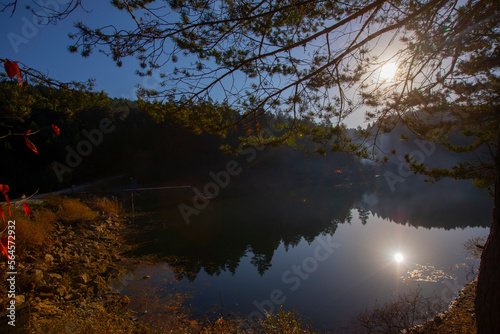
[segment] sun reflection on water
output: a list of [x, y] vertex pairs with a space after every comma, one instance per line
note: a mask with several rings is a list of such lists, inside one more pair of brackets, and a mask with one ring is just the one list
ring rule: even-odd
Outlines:
[[403, 254], [399, 253], [396, 253], [394, 256], [394, 260], [398, 263], [402, 263], [404, 261], [404, 257]]
[[428, 265], [430, 264], [424, 265], [416, 264], [414, 268], [409, 269], [402, 277], [405, 281], [406, 279], [410, 280], [424, 282], [440, 282], [446, 279], [452, 279], [455, 277], [451, 274], [444, 271], [446, 270], [439, 268], [437, 268], [433, 265]]

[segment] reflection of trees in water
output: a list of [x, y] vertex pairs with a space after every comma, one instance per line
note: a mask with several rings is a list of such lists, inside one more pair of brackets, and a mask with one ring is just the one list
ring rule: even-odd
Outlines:
[[156, 260], [170, 264], [178, 279], [187, 278], [193, 281], [202, 269], [209, 275], [219, 275], [223, 272], [235, 273], [243, 257], [250, 256], [250, 261], [262, 276], [270, 267], [275, 252], [281, 244], [287, 250], [298, 245], [302, 239], [310, 243], [320, 234], [334, 234], [339, 224], [350, 222], [352, 209], [357, 208], [362, 223], [366, 224], [371, 214], [402, 224], [408, 223], [414, 226], [452, 228], [470, 226], [487, 226], [491, 210], [489, 198], [482, 192], [465, 183], [449, 182], [432, 185], [408, 180], [400, 189], [393, 193], [383, 183], [349, 188], [330, 184], [312, 185], [301, 187], [282, 185], [279, 191], [272, 188], [264, 190], [233, 189], [226, 192], [225, 197], [212, 200], [208, 206], [197, 215], [193, 215], [190, 224], [186, 224], [176, 205], [163, 206], [166, 199], [159, 197], [157, 201], [161, 211], [156, 213], [156, 218], [147, 218], [141, 225], [131, 242], [138, 246], [130, 256], [153, 256]]
[[366, 224], [370, 215], [370, 210], [365, 209], [364, 207], [360, 206], [358, 209], [359, 218], [363, 225], [367, 225]]
[[209, 275], [218, 275], [226, 271], [234, 274], [244, 256], [250, 256], [250, 261], [262, 276], [270, 267], [275, 252], [281, 244], [286, 250], [297, 245], [302, 240], [312, 243], [319, 234], [335, 234], [338, 224], [351, 221], [351, 209], [359, 196], [354, 190], [326, 187], [314, 187], [310, 189], [292, 189], [262, 193], [247, 193], [237, 198], [214, 200], [207, 208], [191, 220], [189, 225], [185, 224], [176, 206], [162, 209], [163, 217], [167, 222], [166, 227], [158, 223], [159, 219], [149, 218], [149, 222], [137, 222], [141, 226], [130, 241], [137, 246], [130, 256], [149, 256], [172, 267], [178, 279], [187, 278], [193, 281], [202, 269]]
[[470, 181], [460, 181], [444, 180], [434, 184], [425, 183], [418, 179], [406, 179], [404, 186], [402, 185], [393, 192], [381, 181], [380, 187], [373, 187], [364, 194], [360, 202], [356, 206], [359, 210], [361, 220], [366, 219], [367, 211], [378, 217], [402, 224], [408, 224], [418, 227], [433, 228], [433, 227], [449, 229], [472, 227], [488, 227], [490, 224], [493, 200], [488, 196], [486, 191], [478, 189], [472, 185]]

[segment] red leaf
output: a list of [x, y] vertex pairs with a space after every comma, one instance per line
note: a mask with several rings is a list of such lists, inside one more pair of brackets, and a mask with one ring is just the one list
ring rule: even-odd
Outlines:
[[21, 73], [19, 67], [16, 62], [12, 62], [8, 60], [5, 60], [4, 65], [5, 70], [9, 78], [12, 79], [15, 75], [16, 77], [17, 74], [19, 83], [22, 87], [22, 80]]
[[9, 78], [11, 79], [19, 72], [19, 68], [17, 64], [17, 63], [9, 61], [10, 60], [5, 60], [4, 66], [5, 70], [6, 71]]
[[5, 255], [7, 257], [8, 261], [11, 261], [11, 258], [8, 252], [8, 236], [4, 235], [6, 236], [2, 236], [0, 242], [0, 247], [1, 253]]
[[0, 215], [2, 218], [3, 222], [5, 222], [5, 219], [4, 212], [1, 206], [0, 207]]
[[26, 215], [30, 215], [31, 211], [31, 210], [27, 203], [23, 202], [23, 209]]
[[57, 135], [61, 134], [60, 133], [60, 130], [57, 126], [52, 124], [53, 129], [56, 134]]
[[4, 194], [6, 201], [8, 205], [9, 213], [9, 217], [11, 217], [11, 207], [9, 198], [7, 194], [6, 194], [10, 189], [8, 185], [4, 185], [0, 184], [0, 192], [2, 192]]
[[8, 192], [10, 189], [11, 188], [7, 185], [4, 185], [0, 184], [0, 192], [4, 194]]
[[37, 154], [39, 154], [39, 153], [35, 145], [28, 139], [27, 135], [24, 136], [27, 146], [31, 149], [31, 150]]

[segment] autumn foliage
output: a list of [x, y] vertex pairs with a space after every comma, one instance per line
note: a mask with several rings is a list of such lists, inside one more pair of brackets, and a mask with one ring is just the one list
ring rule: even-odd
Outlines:
[[[51, 233], [56, 223], [69, 224], [89, 223], [100, 215], [94, 210], [97, 210], [104, 214], [118, 215], [121, 210], [121, 206], [116, 199], [93, 197], [83, 201], [81, 199], [49, 195], [32, 209], [26, 202], [22, 202], [22, 205], [12, 205], [12, 215], [11, 220], [15, 221], [16, 241], [16, 253], [21, 255], [43, 249], [52, 239]], [[4, 235], [0, 240], [0, 253], [7, 256], [8, 236]], [[4, 223], [0, 225], [0, 231], [7, 225]]]
[[22, 86], [22, 78], [20, 69], [17, 63], [16, 62], [12, 62], [8, 60], [5, 60], [4, 65], [5, 70], [9, 78], [12, 79], [17, 75], [19, 84]]

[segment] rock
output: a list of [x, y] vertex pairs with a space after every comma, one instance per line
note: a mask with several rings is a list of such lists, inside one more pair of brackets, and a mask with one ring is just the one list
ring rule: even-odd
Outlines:
[[120, 274], [119, 273], [118, 269], [117, 269], [113, 267], [108, 267], [106, 270], [105, 275], [108, 275], [112, 277], [116, 277]]
[[77, 282], [84, 284], [87, 284], [89, 281], [89, 277], [87, 273], [83, 273], [78, 276], [77, 277]]
[[37, 269], [43, 271], [41, 272], [45, 272], [47, 270], [48, 266], [46, 263], [42, 262], [39, 262], [34, 264], [33, 269]]
[[60, 260], [63, 264], [64, 263], [71, 261], [71, 256], [68, 254], [62, 252], [60, 253], [59, 254]]
[[82, 298], [83, 297], [81, 293], [77, 292], [76, 292], [73, 297], [73, 300], [77, 300]]
[[23, 260], [24, 263], [33, 263], [37, 261], [38, 260], [34, 257], [30, 255], [25, 255], [27, 256], [24, 256], [22, 260]]
[[53, 293], [54, 290], [53, 287], [47, 285], [43, 285], [37, 288], [37, 290], [38, 292], [43, 293]]
[[62, 276], [56, 273], [49, 273], [48, 276], [49, 279], [56, 280], [62, 280]]
[[144, 277], [143, 275], [143, 279], [148, 279], [151, 277], [149, 275], [145, 275]]
[[42, 280], [44, 276], [43, 271], [38, 269], [34, 269], [32, 273], [34, 278], [35, 282], [38, 282]]
[[93, 281], [93, 285], [96, 293], [99, 291], [106, 291], [111, 290], [111, 288], [101, 276], [97, 276]]
[[123, 307], [129, 304], [130, 303], [130, 299], [126, 296], [124, 296], [120, 298], [118, 302], [119, 302], [119, 304]]
[[62, 297], [62, 296], [66, 295], [66, 290], [64, 286], [60, 285], [55, 288], [55, 294], [56, 294]]
[[44, 259], [45, 263], [50, 264], [52, 264], [54, 260], [54, 257], [52, 255], [48, 254], [46, 254]]
[[40, 298], [49, 299], [55, 299], [55, 297], [56, 297], [54, 293], [50, 293], [40, 292], [39, 295]]
[[82, 300], [77, 300], [75, 303], [77, 307], [83, 308], [86, 304], [86, 303], [85, 299], [80, 299]]
[[56, 307], [56, 306], [51, 303], [47, 302], [40, 302], [34, 306], [34, 309], [42, 314], [47, 315], [56, 315], [62, 313], [62, 311]]
[[27, 282], [25, 286], [23, 287], [23, 291], [31, 291], [35, 289], [36, 285], [34, 282]]
[[89, 260], [88, 256], [84, 255], [80, 257], [79, 262], [82, 263], [86, 263], [86, 264], [90, 263], [90, 258]]
[[25, 301], [25, 296], [23, 295], [17, 295], [15, 298], [16, 304], [19, 304], [17, 305], [24, 303]]

